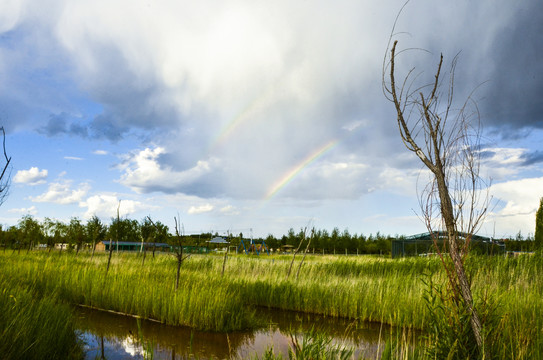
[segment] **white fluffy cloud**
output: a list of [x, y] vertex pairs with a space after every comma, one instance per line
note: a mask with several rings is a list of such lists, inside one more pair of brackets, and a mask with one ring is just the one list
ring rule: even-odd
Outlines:
[[168, 166], [160, 164], [159, 157], [165, 153], [165, 149], [161, 147], [157, 147], [153, 149], [147, 148], [128, 156], [125, 162], [121, 167], [124, 172], [120, 180], [122, 184], [139, 193], [156, 191], [171, 192], [181, 192], [184, 187], [188, 187], [193, 185], [200, 181], [202, 177], [208, 174], [212, 171], [213, 163], [206, 161], [198, 161], [196, 165], [184, 171], [177, 171]]
[[17, 183], [32, 185], [44, 184], [48, 174], [48, 170], [44, 169], [40, 170], [36, 167], [32, 167], [28, 170], [19, 170], [16, 174], [14, 178], [14, 182]]
[[86, 207], [87, 209], [84, 215], [86, 219], [95, 215], [101, 218], [111, 218], [117, 216], [117, 211], [119, 208], [119, 216], [127, 216], [146, 207], [139, 201], [119, 199], [116, 195], [103, 194], [99, 195], [94, 195], [79, 203], [79, 207]]
[[[535, 214], [538, 208], [540, 197], [543, 196], [543, 177], [538, 178], [530, 178], [500, 183], [491, 186], [490, 193], [496, 201], [496, 208], [489, 215], [487, 221], [487, 225], [494, 225], [496, 222], [500, 230], [506, 234], [514, 234], [521, 230], [525, 229], [533, 234], [535, 227]], [[499, 236], [502, 234], [495, 234]], [[487, 229], [487, 232], [491, 229]]]
[[61, 181], [49, 184], [48, 190], [44, 193], [40, 195], [35, 197], [31, 197], [31, 200], [35, 202], [47, 202], [59, 204], [72, 204], [80, 202], [87, 193], [89, 189], [89, 185], [85, 183], [79, 184], [79, 187], [75, 189], [71, 189], [72, 181], [66, 180], [61, 180]]
[[38, 211], [37, 210], [36, 206], [32, 206], [28, 208], [15, 208], [8, 210], [8, 212], [13, 213], [21, 214], [26, 215], [24, 214], [36, 215]]
[[214, 207], [213, 205], [209, 204], [205, 204], [203, 205], [196, 206], [192, 206], [188, 209], [187, 213], [192, 215], [195, 214], [199, 214], [208, 212], [213, 211]]

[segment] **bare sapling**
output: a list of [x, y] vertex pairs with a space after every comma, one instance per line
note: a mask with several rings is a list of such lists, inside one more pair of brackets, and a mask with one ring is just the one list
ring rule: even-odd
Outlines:
[[[120, 220], [120, 207], [121, 203], [120, 199], [118, 204], [117, 211], [117, 224], [115, 233], [116, 235], [117, 247], [118, 245], [119, 234]], [[111, 237], [109, 243], [110, 246], [106, 271], [106, 276], [108, 272], [110, 267], [111, 260], [113, 249], [113, 243]]]
[[11, 157], [8, 157], [6, 150], [6, 136], [5, 132], [4, 127], [0, 127], [0, 131], [2, 132], [3, 142], [3, 151], [4, 159], [5, 163], [0, 174], [0, 205], [2, 205], [6, 199], [8, 193], [10, 182], [10, 178], [9, 173], [7, 173], [9, 166], [11, 162]]
[[[144, 243], [144, 236], [140, 234], [142, 242], [141, 247], [141, 251], [143, 252], [142, 261], [142, 267], [144, 266], [146, 255], [146, 247]], [[147, 242], [149, 239], [148, 237]]]
[[179, 283], [180, 273], [180, 269], [183, 261], [189, 257], [190, 257], [190, 254], [186, 256], [183, 256], [183, 251], [182, 238], [179, 229], [180, 222], [179, 221], [176, 217], [174, 217], [175, 225], [176, 239], [175, 254], [177, 261], [176, 283], [175, 287], [175, 291], [177, 291]]
[[301, 236], [300, 241], [297, 248], [295, 250], [293, 254], [292, 260], [286, 277], [288, 279], [290, 275], [295, 258], [300, 249], [302, 245], [305, 240], [306, 236], [307, 227], [305, 227], [302, 232]]
[[227, 247], [227, 248], [224, 255], [223, 262], [222, 271], [221, 275], [224, 276], [225, 267], [227, 258], [228, 250], [229, 252], [229, 247]]
[[296, 280], [298, 280], [299, 274], [304, 261], [311, 244], [311, 242], [315, 235], [315, 230], [314, 227], [311, 231], [311, 235], [308, 242], [306, 247], [301, 261], [298, 267], [297, 273], [296, 276]]
[[[464, 261], [469, 249], [469, 244], [472, 236], [480, 227], [484, 219], [489, 203], [487, 184], [482, 181], [479, 175], [480, 119], [477, 107], [471, 96], [457, 108], [453, 103], [454, 73], [456, 67], [457, 57], [453, 59], [445, 91], [443, 91], [443, 55], [441, 55], [432, 81], [427, 84], [419, 85], [415, 83], [421, 76], [412, 68], [397, 82], [397, 59], [406, 51], [397, 51], [397, 39], [387, 50], [383, 67], [383, 90], [386, 96], [395, 106], [398, 127], [401, 139], [408, 150], [414, 153], [429, 171], [429, 180], [420, 197], [420, 202], [423, 220], [434, 240], [435, 245], [446, 271], [453, 299], [463, 304], [469, 313], [471, 326], [475, 340], [479, 349], [484, 351], [483, 329], [480, 317], [473, 300], [470, 281], [466, 273]], [[439, 249], [438, 240], [439, 234], [445, 234], [445, 245], [450, 255], [450, 259]]]

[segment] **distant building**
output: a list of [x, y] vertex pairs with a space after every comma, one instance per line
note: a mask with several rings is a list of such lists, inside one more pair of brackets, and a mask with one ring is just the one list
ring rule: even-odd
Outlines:
[[[96, 244], [96, 251], [110, 251], [111, 246], [113, 251], [118, 251], [137, 252], [142, 250], [142, 242], [110, 241], [102, 241]], [[166, 243], [143, 243], [144, 249], [150, 252], [153, 248], [158, 251], [169, 252], [175, 250], [176, 247]], [[206, 253], [210, 251], [205, 247], [187, 246], [183, 246], [183, 251], [187, 253]]]
[[[407, 256], [430, 256], [436, 253], [434, 240], [442, 249], [448, 234], [444, 231], [437, 231], [433, 233], [424, 233], [392, 240], [391, 247], [391, 253], [393, 258]], [[470, 236], [464, 233], [458, 233], [460, 242], [464, 242], [469, 238], [470, 250], [476, 253], [492, 255], [505, 253], [505, 244], [503, 241], [473, 234]], [[445, 248], [444, 252], [448, 252]]]

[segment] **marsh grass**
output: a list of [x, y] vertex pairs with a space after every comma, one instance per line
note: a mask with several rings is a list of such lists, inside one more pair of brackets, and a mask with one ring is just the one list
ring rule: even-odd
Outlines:
[[32, 288], [22, 287], [18, 284], [5, 278], [0, 278], [0, 352], [2, 359], [76, 359], [81, 357], [82, 352], [81, 345], [75, 331], [69, 306], [64, 304], [59, 304], [57, 299], [53, 296], [36, 297]]
[[[260, 256], [230, 255], [222, 277], [224, 257], [211, 255], [193, 256], [184, 262], [180, 270], [179, 290], [175, 292], [175, 258], [165, 255], [146, 260], [144, 267], [138, 254], [114, 254], [107, 277], [105, 273], [107, 254], [86, 255], [34, 253], [0, 253], [0, 275], [32, 288], [41, 294], [53, 294], [63, 301], [126, 313], [157, 320], [170, 325], [187, 325], [199, 330], [227, 331], [259, 327], [254, 308], [261, 306], [348, 318], [364, 321], [378, 321], [403, 328], [427, 329], [434, 325], [435, 313], [424, 300], [425, 288], [423, 277], [430, 277], [435, 284], [445, 284], [446, 279], [438, 259], [430, 258], [391, 259], [367, 256], [307, 256], [301, 268], [298, 279], [286, 278], [291, 260], [291, 256]], [[529, 256], [517, 258], [489, 257], [469, 257], [466, 266], [470, 271], [475, 299], [480, 303], [492, 303], [492, 324], [493, 358], [526, 358], [543, 352], [542, 296], [543, 292], [543, 262], [540, 257]], [[389, 349], [395, 354], [409, 354], [398, 339], [390, 339]]]

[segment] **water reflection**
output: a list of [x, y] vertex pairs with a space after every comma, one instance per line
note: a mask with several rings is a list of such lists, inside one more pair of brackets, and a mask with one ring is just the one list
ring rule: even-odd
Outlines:
[[291, 334], [308, 331], [312, 328], [321, 331], [334, 338], [336, 342], [345, 342], [350, 346], [355, 347], [357, 356], [375, 358], [378, 353], [379, 344], [390, 337], [391, 328], [373, 323], [360, 323], [343, 319], [335, 319], [317, 315], [259, 309], [258, 313], [269, 326], [259, 330], [224, 333], [214, 333], [197, 331], [184, 327], [173, 327], [150, 321], [138, 321], [134, 318], [85, 308], [76, 309], [77, 324], [86, 343], [86, 359], [144, 359], [146, 349], [152, 349], [153, 359], [228, 359], [232, 358], [245, 359], [261, 354], [269, 347], [273, 346], [275, 352], [287, 356], [291, 341]]

